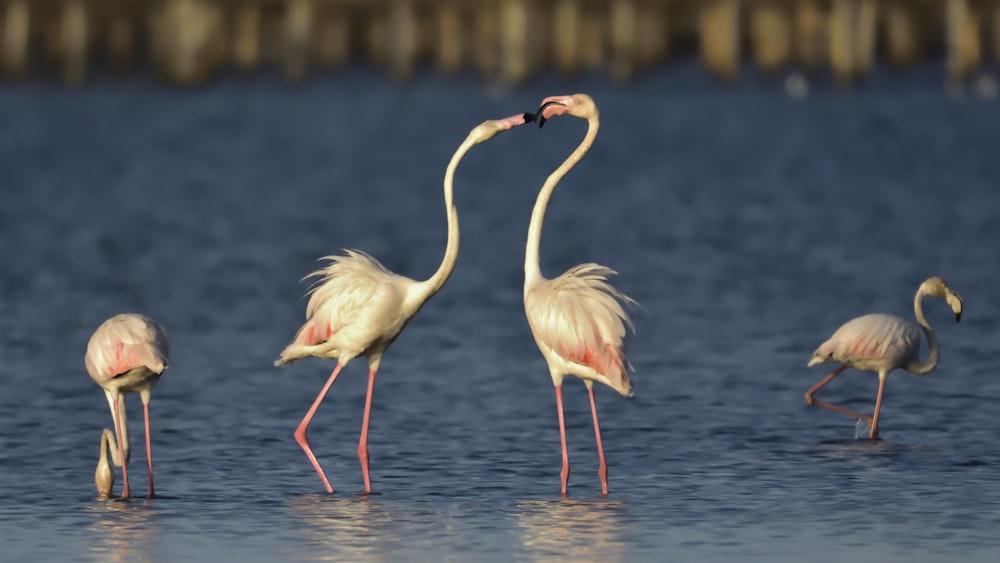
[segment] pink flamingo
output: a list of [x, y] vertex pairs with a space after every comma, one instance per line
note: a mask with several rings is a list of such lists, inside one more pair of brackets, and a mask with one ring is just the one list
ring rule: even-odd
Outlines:
[[100, 325], [89, 340], [85, 360], [86, 369], [93, 380], [104, 389], [115, 425], [115, 432], [104, 428], [101, 438], [101, 453], [95, 476], [95, 484], [101, 497], [111, 496], [115, 475], [107, 459], [109, 451], [115, 466], [121, 467], [123, 480], [122, 499], [131, 496], [126, 467], [130, 457], [130, 450], [124, 401], [119, 399], [126, 393], [138, 393], [143, 404], [145, 425], [148, 483], [148, 498], [154, 498], [153, 471], [151, 452], [149, 408], [150, 393], [167, 367], [169, 346], [165, 329], [155, 321], [140, 314], [120, 314], [109, 319]]
[[[914, 299], [914, 309], [917, 323], [896, 316], [883, 314], [870, 314], [853, 319], [844, 324], [825, 342], [814, 353], [807, 366], [825, 363], [837, 363], [841, 365], [811, 388], [804, 394], [807, 404], [826, 408], [864, 420], [870, 425], [870, 439], [877, 439], [879, 415], [887, 376], [894, 369], [901, 368], [915, 375], [927, 375], [936, 368], [939, 358], [939, 350], [937, 340], [923, 313], [922, 300], [926, 295], [944, 300], [952, 307], [957, 323], [961, 318], [963, 303], [961, 297], [939, 277], [930, 277], [920, 285]], [[878, 373], [879, 385], [874, 414], [870, 417], [843, 407], [819, 401], [813, 398], [814, 393], [831, 381], [848, 367]], [[920, 337], [921, 328], [926, 335], [929, 349], [926, 361], [919, 361]]]
[[588, 389], [599, 457], [599, 474], [603, 495], [608, 493], [607, 469], [599, 427], [593, 384], [597, 382], [608, 385], [626, 397], [633, 396], [628, 371], [631, 367], [624, 354], [624, 339], [627, 328], [635, 330], [622, 305], [635, 303], [605, 280], [616, 271], [594, 263], [578, 265], [553, 280], [545, 279], [540, 271], [539, 256], [540, 238], [545, 211], [555, 186], [564, 176], [588, 151], [597, 135], [599, 124], [597, 107], [591, 97], [583, 93], [570, 96], [553, 96], [544, 99], [538, 113], [539, 127], [550, 117], [566, 114], [586, 119], [588, 126], [584, 139], [565, 161], [548, 176], [537, 197], [532, 214], [527, 239], [525, 262], [524, 303], [527, 319], [535, 340], [547, 364], [555, 388], [562, 450], [561, 493], [566, 496], [570, 468], [567, 449], [562, 397], [562, 381], [566, 374], [581, 378]]
[[305, 452], [329, 494], [334, 492], [307, 439], [307, 428], [340, 371], [353, 359], [359, 356], [368, 357], [369, 377], [360, 439], [357, 452], [361, 463], [366, 494], [371, 492], [369, 471], [368, 430], [375, 378], [384, 354], [409, 321], [433, 295], [441, 289], [453, 271], [459, 250], [459, 229], [457, 211], [453, 203], [453, 177], [458, 164], [471, 147], [490, 139], [498, 133], [523, 124], [534, 119], [532, 114], [519, 114], [500, 120], [489, 120], [473, 128], [454, 154], [447, 167], [444, 182], [444, 195], [448, 227], [448, 236], [443, 260], [435, 273], [428, 279], [420, 282], [392, 273], [375, 259], [359, 251], [345, 250], [345, 255], [324, 257], [331, 263], [307, 276], [321, 279], [311, 290], [306, 312], [307, 320], [297, 333], [292, 343], [283, 350], [274, 365], [278, 366], [307, 357], [329, 358], [338, 360], [334, 370], [295, 432], [295, 439]]

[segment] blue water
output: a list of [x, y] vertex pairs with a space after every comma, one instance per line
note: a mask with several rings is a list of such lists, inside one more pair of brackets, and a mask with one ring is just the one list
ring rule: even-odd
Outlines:
[[[779, 80], [752, 76], [736, 88], [721, 87], [689, 62], [646, 75], [625, 88], [599, 77], [542, 78], [514, 91], [487, 86], [471, 76], [446, 78], [430, 73], [401, 88], [376, 71], [354, 69], [291, 88], [277, 80], [228, 78], [197, 91], [107, 80], [75, 91], [40, 85], [5, 86], [0, 92], [0, 363], [0, 534], [4, 561], [379, 560], [442, 561], [996, 561], [1000, 556], [1000, 388], [997, 328], [1000, 227], [1000, 107], [993, 101], [945, 95], [938, 66], [878, 75], [851, 93], [820, 84], [805, 101], [789, 100]], [[333, 365], [310, 359], [279, 370], [271, 364], [304, 318], [305, 276], [321, 257], [345, 247], [366, 250], [398, 273], [423, 280], [438, 267], [446, 236], [440, 181], [449, 155], [476, 123], [535, 108], [543, 96], [588, 91], [600, 106], [603, 126], [594, 148], [554, 194], [542, 239], [543, 271], [551, 278], [576, 263], [595, 261], [620, 271], [613, 283], [641, 303], [629, 349], [637, 395], [631, 400], [597, 389], [612, 493], [601, 499], [593, 432], [584, 386], [572, 379], [565, 391], [572, 472], [569, 499], [559, 498], [559, 440], [551, 382], [522, 315], [523, 243], [536, 189], [584, 133], [584, 122], [569, 117], [504, 134], [470, 151], [455, 179], [463, 244], [456, 272], [389, 350], [377, 382], [369, 441], [374, 494], [364, 497], [356, 449], [367, 377], [363, 360], [351, 364], [336, 383], [310, 430], [310, 439], [337, 492], [328, 496], [291, 435]], [[930, 378], [896, 372], [889, 379], [878, 441], [856, 440], [853, 419], [804, 404], [801, 394], [829, 370], [804, 367], [815, 347], [850, 317], [876, 311], [912, 316], [912, 293], [930, 275], [942, 275], [966, 300], [960, 325], [941, 301], [925, 303], [942, 348], [941, 364]], [[82, 360], [89, 335], [105, 318], [125, 310], [146, 313], [167, 325], [172, 341], [171, 365], [151, 401], [157, 499], [146, 500], [141, 408], [130, 395], [132, 500], [97, 501], [92, 481], [101, 429], [112, 424], [102, 391], [87, 377]], [[878, 379], [850, 370], [817, 397], [870, 413]]]

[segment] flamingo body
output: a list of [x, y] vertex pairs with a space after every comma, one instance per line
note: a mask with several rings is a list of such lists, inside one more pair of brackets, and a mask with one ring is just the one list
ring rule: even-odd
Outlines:
[[817, 349], [808, 365], [830, 362], [843, 364], [853, 368], [868, 371], [888, 371], [905, 365], [917, 359], [920, 349], [921, 331], [919, 325], [912, 321], [897, 316], [877, 313], [866, 315], [850, 320], [837, 329], [832, 336]]
[[629, 366], [624, 353], [625, 328], [634, 329], [631, 321], [621, 305], [632, 301], [605, 280], [616, 272], [597, 264], [582, 264], [551, 280], [540, 279], [525, 293], [524, 302], [527, 319], [537, 344], [550, 367], [554, 382], [560, 385], [565, 374], [569, 374], [591, 382], [597, 382], [610, 386], [624, 396], [633, 396], [632, 388], [628, 373]]
[[123, 394], [138, 393], [143, 404], [147, 455], [148, 498], [152, 498], [154, 494], [150, 431], [149, 404], [151, 392], [168, 366], [169, 344], [165, 329], [151, 318], [137, 314], [121, 314], [110, 318], [99, 326], [89, 340], [85, 357], [85, 366], [92, 379], [104, 389], [115, 425], [115, 431], [106, 428], [102, 432], [100, 457], [95, 475], [95, 484], [100, 496], [110, 496], [115, 475], [108, 460], [109, 454], [114, 465], [122, 468], [123, 483], [122, 498], [130, 497], [127, 467], [130, 451]]

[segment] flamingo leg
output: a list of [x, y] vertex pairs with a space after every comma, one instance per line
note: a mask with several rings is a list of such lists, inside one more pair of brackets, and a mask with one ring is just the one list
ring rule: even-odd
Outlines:
[[601, 480], [602, 491], [602, 495], [608, 495], [608, 470], [605, 458], [599, 425], [594, 391], [591, 385], [588, 388], [597, 445], [599, 457], [599, 476]]
[[561, 493], [563, 497], [567, 496], [567, 489], [570, 470], [566, 436], [562, 395], [562, 386], [558, 384], [555, 388], [557, 403], [557, 408], [562, 451], [562, 469], [560, 474], [561, 478]]
[[870, 428], [870, 439], [874, 440], [874, 439], [878, 438], [878, 425], [879, 417], [884, 391], [886, 380], [886, 375], [880, 374], [878, 391], [875, 409]]
[[366, 400], [361, 433], [358, 448], [358, 456], [361, 463], [365, 488], [365, 493], [371, 493], [371, 487], [369, 469], [368, 432], [375, 380], [377, 371], [370, 368]]
[[307, 437], [307, 429], [312, 419], [328, 392], [334, 381], [344, 366], [339, 361], [323, 388], [321, 390], [311, 407], [297, 428], [294, 435], [297, 442], [304, 451], [323, 483], [325, 488], [328, 493], [333, 493], [334, 491], [310, 446]]
[[826, 385], [846, 369], [847, 365], [843, 365], [825, 377], [811, 388], [805, 394], [805, 400], [809, 405], [822, 407], [863, 420], [872, 425], [873, 420], [872, 417], [860, 413], [841, 406], [813, 399], [813, 394]]
[[116, 436], [121, 459], [121, 463], [123, 482], [123, 486], [121, 498], [130, 498], [130, 490], [127, 472], [127, 459], [126, 452], [122, 438], [122, 428], [118, 405], [119, 401], [119, 397], [113, 399], [113, 412], [116, 431]]
[[145, 433], [146, 443], [146, 454], [147, 462], [148, 484], [148, 491], [147, 498], [151, 499], [155, 497], [153, 482], [153, 467], [151, 453], [150, 422], [148, 402], [143, 402], [144, 412]]

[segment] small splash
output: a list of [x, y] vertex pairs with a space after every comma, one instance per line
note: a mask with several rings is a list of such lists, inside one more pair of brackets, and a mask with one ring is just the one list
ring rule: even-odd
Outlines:
[[855, 426], [855, 432], [854, 439], [868, 439], [870, 435], [871, 427], [866, 421], [859, 418]]
[[787, 94], [794, 99], [802, 99], [808, 96], [809, 92], [809, 85], [808, 81], [804, 75], [798, 72], [794, 72], [787, 77], [785, 81], [785, 89]]

